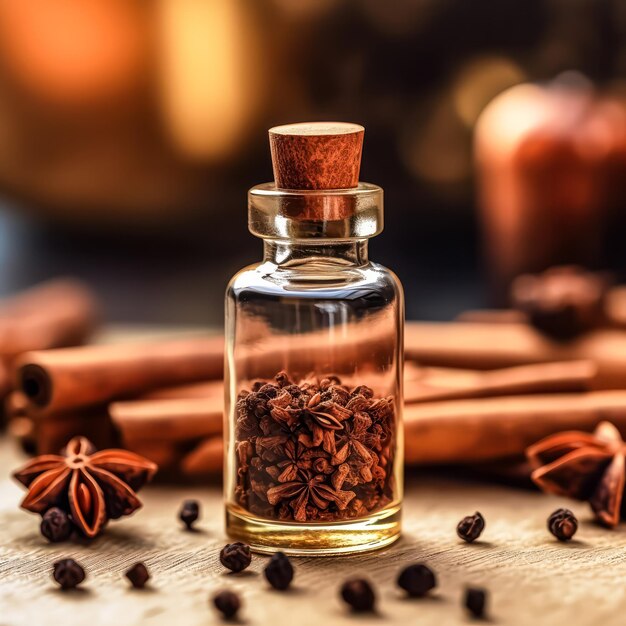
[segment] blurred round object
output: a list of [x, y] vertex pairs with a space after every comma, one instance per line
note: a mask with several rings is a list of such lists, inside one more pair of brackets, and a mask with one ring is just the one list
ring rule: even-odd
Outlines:
[[525, 313], [533, 326], [543, 333], [554, 339], [563, 341], [571, 339], [602, 324], [605, 320], [605, 299], [609, 283], [608, 277], [603, 274], [593, 273], [574, 266], [553, 267], [539, 275], [521, 275], [512, 283], [511, 298], [513, 307]]
[[521, 84], [507, 90], [495, 98], [478, 117], [475, 133], [475, 160], [477, 168], [478, 200], [485, 236], [488, 265], [493, 281], [495, 301], [502, 303], [511, 281], [521, 273], [537, 271], [556, 264], [573, 263], [594, 267], [601, 258], [601, 243], [609, 209], [622, 197], [626, 170], [626, 107], [614, 97], [598, 92], [587, 79], [576, 73], [568, 73], [547, 84]]
[[509, 58], [494, 56], [486, 56], [474, 59], [462, 66], [455, 79], [452, 89], [452, 94], [457, 114], [468, 127], [473, 127], [479, 115], [488, 103], [496, 96], [504, 90], [523, 81], [525, 77], [524, 71]]
[[475, 130], [476, 141], [475, 148], [479, 161], [482, 157], [509, 158], [511, 152], [516, 151], [520, 143], [529, 133], [544, 129], [548, 132], [554, 134], [574, 117], [578, 116], [588, 103], [588, 94], [567, 90], [570, 96], [561, 111], [558, 110], [556, 99], [551, 91], [543, 86], [532, 83], [523, 83], [515, 86], [499, 94], [486, 106], [477, 120]]
[[63, 104], [80, 104], [108, 99], [128, 90], [136, 82], [144, 67], [147, 51], [147, 41], [145, 25], [145, 11], [139, 3], [122, 0], [20, 0], [0, 2], [0, 47], [3, 65], [14, 81], [38, 97]]

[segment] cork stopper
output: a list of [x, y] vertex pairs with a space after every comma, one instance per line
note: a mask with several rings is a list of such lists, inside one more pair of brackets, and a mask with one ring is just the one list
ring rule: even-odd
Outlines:
[[[282, 189], [306, 191], [352, 189], [358, 186], [364, 132], [364, 128], [358, 124], [337, 122], [315, 122], [311, 123], [299, 123], [274, 127], [269, 130], [270, 147], [276, 187]], [[350, 198], [330, 195], [312, 195], [306, 207], [301, 207], [298, 214], [291, 217], [315, 220], [340, 220], [350, 216], [354, 209]]]

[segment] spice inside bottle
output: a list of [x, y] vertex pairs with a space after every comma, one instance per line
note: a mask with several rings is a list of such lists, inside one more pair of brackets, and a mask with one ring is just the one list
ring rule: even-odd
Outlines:
[[271, 128], [270, 140], [276, 183], [256, 186], [249, 193], [249, 225], [252, 233], [264, 239], [264, 260], [237, 273], [226, 292], [226, 362], [227, 402], [225, 490], [228, 534], [262, 552], [281, 551], [292, 554], [328, 554], [369, 550], [388, 544], [399, 536], [402, 489], [402, 337], [404, 317], [402, 289], [396, 277], [387, 269], [368, 260], [367, 239], [382, 231], [382, 190], [377, 186], [358, 182], [364, 128], [354, 124], [314, 123]]

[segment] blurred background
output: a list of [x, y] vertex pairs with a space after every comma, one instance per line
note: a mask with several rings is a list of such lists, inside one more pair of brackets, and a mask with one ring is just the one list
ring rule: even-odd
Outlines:
[[246, 190], [272, 178], [266, 129], [275, 124], [314, 120], [342, 120], [364, 124], [366, 131], [361, 179], [381, 185], [386, 191], [386, 230], [371, 245], [372, 258], [396, 270], [405, 286], [409, 319], [450, 319], [465, 309], [503, 302], [509, 280], [519, 273], [565, 262], [612, 270], [619, 275], [626, 262], [623, 182], [626, 177], [626, 3], [619, 0], [216, 0], [3, 0], [0, 4], [0, 291], [5, 294], [61, 273], [86, 279], [103, 299], [106, 320], [220, 325], [225, 283], [237, 269], [260, 258], [262, 245], [247, 232]]

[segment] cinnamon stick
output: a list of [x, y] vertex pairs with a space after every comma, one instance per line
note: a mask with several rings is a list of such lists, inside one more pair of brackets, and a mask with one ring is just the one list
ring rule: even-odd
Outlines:
[[5, 300], [0, 303], [0, 353], [5, 361], [10, 360], [20, 353], [30, 350], [38, 350], [82, 344], [96, 327], [98, 305], [95, 297], [91, 291], [80, 282], [69, 279], [57, 279], [39, 285]]
[[477, 309], [462, 312], [456, 318], [456, 322], [463, 322], [487, 324], [511, 324], [509, 323], [521, 324], [528, 323], [528, 318], [526, 314], [520, 311], [513, 309]]
[[0, 301], [0, 396], [4, 395], [13, 387], [10, 366], [17, 355], [28, 350], [68, 346], [82, 344], [96, 326], [98, 306], [94, 295], [81, 283], [68, 279], [56, 279], [39, 285]]
[[152, 389], [221, 377], [223, 366], [223, 341], [221, 337], [209, 338], [195, 338], [149, 344], [102, 345], [54, 350], [27, 352], [16, 361], [16, 385], [27, 397], [31, 411], [63, 412], [75, 408], [89, 406], [146, 392]]
[[105, 409], [100, 406], [77, 414], [48, 415], [45, 419], [33, 419], [35, 445], [37, 454], [59, 454], [71, 438], [79, 435], [87, 437], [98, 449], [110, 448], [117, 445], [117, 438]]
[[426, 403], [405, 406], [404, 414], [405, 428], [405, 454], [407, 463], [418, 464], [456, 463], [486, 461], [521, 455], [529, 445], [550, 434], [564, 430], [592, 430], [599, 421], [608, 420], [615, 424], [622, 433], [626, 433], [626, 391], [616, 390], [585, 393], [519, 396]]
[[109, 415], [120, 433], [123, 442], [140, 439], [176, 442], [198, 439], [221, 433], [223, 418], [223, 399], [222, 394], [207, 398], [143, 400], [112, 403], [109, 408]]
[[593, 389], [626, 389], [626, 332], [613, 329], [602, 329], [591, 332], [569, 342], [554, 342], [528, 326], [520, 324], [432, 323], [407, 323], [405, 338], [405, 357], [425, 365], [486, 370], [535, 363], [575, 360], [592, 360], [599, 369], [593, 383]]
[[552, 393], [582, 391], [590, 389], [597, 374], [597, 366], [591, 361], [570, 361], [564, 362], [531, 364], [487, 371], [469, 370], [446, 368], [420, 367], [410, 362], [405, 365], [404, 387], [406, 404], [465, 398], [473, 398], [544, 393]]
[[170, 387], [158, 388], [141, 395], [139, 399], [145, 400], [154, 399], [186, 399], [218, 397], [223, 401], [224, 395], [223, 384], [222, 380], [215, 380], [185, 385], [181, 385]]

